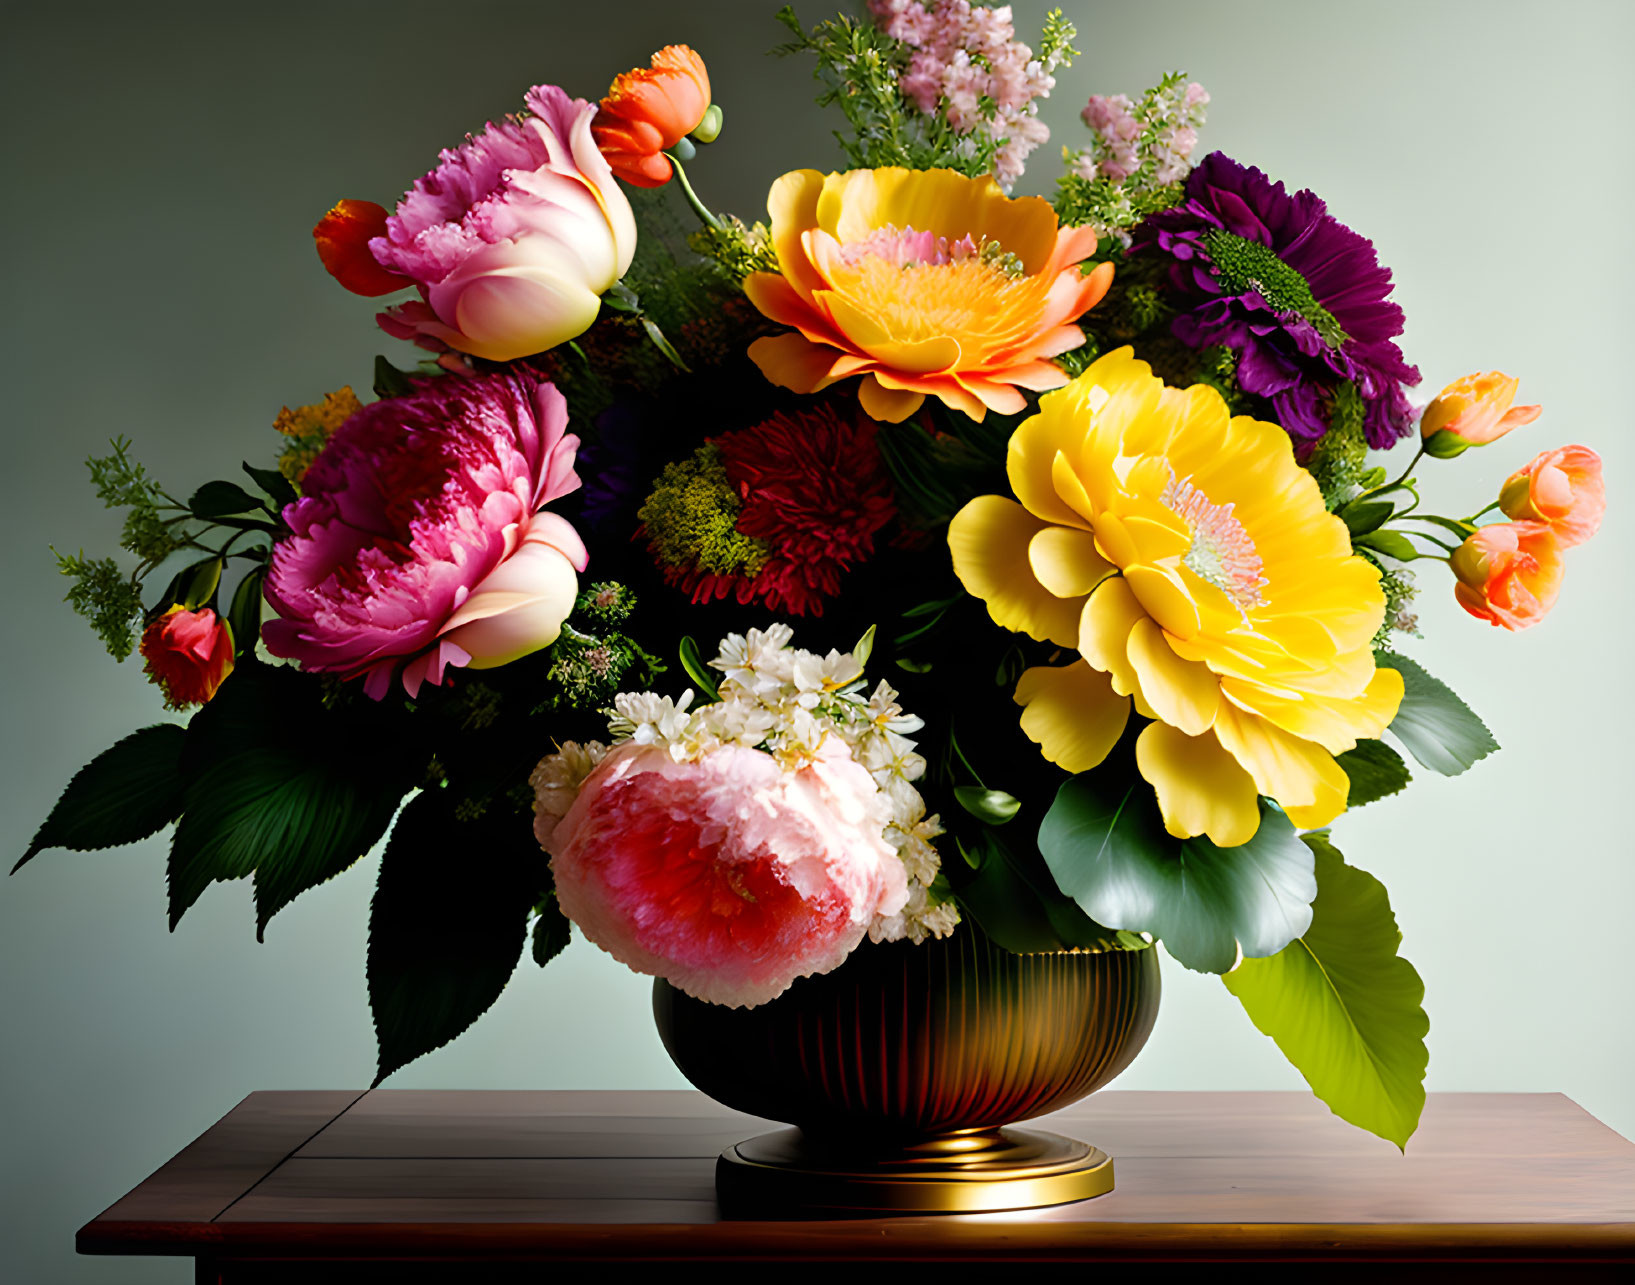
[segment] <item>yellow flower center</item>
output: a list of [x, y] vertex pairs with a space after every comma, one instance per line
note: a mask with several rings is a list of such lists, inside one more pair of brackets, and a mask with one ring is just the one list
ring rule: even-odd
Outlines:
[[975, 242], [968, 236], [951, 243], [944, 236], [888, 225], [874, 230], [868, 237], [842, 246], [843, 273], [836, 273], [832, 284], [897, 340], [912, 341], [938, 337], [987, 334], [1003, 323], [1010, 296], [1031, 286], [1017, 260], [994, 241]]
[[1172, 475], [1160, 498], [1162, 503], [1186, 523], [1191, 535], [1191, 543], [1181, 562], [1201, 579], [1221, 590], [1243, 613], [1265, 604], [1262, 588], [1267, 584], [1262, 560], [1246, 530], [1233, 513], [1234, 504], [1215, 504], [1188, 479], [1178, 479]]

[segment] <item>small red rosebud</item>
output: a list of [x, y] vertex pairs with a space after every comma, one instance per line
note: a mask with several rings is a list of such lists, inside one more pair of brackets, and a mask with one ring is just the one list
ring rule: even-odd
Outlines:
[[360, 200], [341, 200], [312, 228], [318, 254], [328, 272], [344, 287], [353, 293], [375, 298], [413, 285], [408, 277], [381, 267], [369, 249], [370, 239], [386, 235], [387, 209], [373, 202]]

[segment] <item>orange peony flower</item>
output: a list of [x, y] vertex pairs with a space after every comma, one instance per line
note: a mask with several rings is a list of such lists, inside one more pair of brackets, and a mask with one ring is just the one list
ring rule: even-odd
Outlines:
[[1450, 458], [1471, 447], [1489, 444], [1513, 429], [1538, 419], [1542, 408], [1537, 405], [1511, 407], [1519, 381], [1498, 371], [1468, 375], [1448, 385], [1426, 409], [1421, 419], [1421, 434], [1426, 452], [1436, 458]]
[[1508, 478], [1500, 492], [1500, 508], [1511, 519], [1546, 523], [1564, 548], [1582, 543], [1595, 534], [1604, 515], [1605, 501], [1601, 461], [1596, 452], [1584, 446], [1572, 445], [1543, 453]]
[[386, 235], [388, 211], [376, 203], [360, 200], [342, 200], [337, 203], [312, 230], [320, 260], [333, 277], [348, 290], [367, 297], [377, 297], [403, 289], [413, 284], [409, 278], [383, 267], [377, 262], [369, 248], [370, 239]]
[[662, 186], [672, 178], [673, 165], [663, 154], [699, 127], [711, 105], [710, 83], [704, 61], [686, 45], [670, 45], [651, 56], [651, 67], [632, 69], [615, 78], [591, 127], [596, 143], [618, 177], [640, 188]]
[[969, 178], [952, 171], [885, 168], [824, 175], [814, 170], [794, 171], [775, 181], [768, 202], [779, 273], [752, 273], [744, 282], [747, 297], [771, 320], [795, 328], [790, 333], [758, 339], [748, 353], [770, 381], [799, 393], [813, 393], [850, 376], [862, 376], [859, 393], [864, 410], [877, 421], [900, 422], [916, 411], [928, 395], [980, 421], [988, 410], [1014, 415], [1027, 405], [1020, 389], [1047, 390], [1067, 384], [1068, 375], [1048, 359], [1082, 345], [1085, 335], [1073, 322], [1103, 297], [1112, 279], [1111, 263], [1085, 274], [1078, 267], [1097, 247], [1090, 228], [1061, 228], [1049, 203], [1039, 197], [1008, 198], [991, 177]]
[[1540, 522], [1525, 521], [1487, 525], [1465, 540], [1449, 561], [1456, 578], [1456, 600], [1471, 615], [1515, 632], [1536, 623], [1548, 613], [1558, 596], [1563, 572], [1561, 546], [1550, 527]]
[[139, 646], [149, 678], [163, 690], [167, 707], [181, 709], [208, 702], [234, 667], [234, 646], [230, 629], [209, 607], [190, 612], [178, 604], [147, 625]]

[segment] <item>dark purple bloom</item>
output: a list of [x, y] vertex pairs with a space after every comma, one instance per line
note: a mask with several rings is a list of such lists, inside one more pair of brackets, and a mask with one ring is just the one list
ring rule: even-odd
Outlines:
[[1261, 172], [1215, 151], [1188, 178], [1184, 203], [1149, 217], [1135, 232], [1131, 253], [1157, 251], [1173, 257], [1169, 276], [1185, 310], [1172, 323], [1175, 337], [1194, 348], [1222, 345], [1237, 353], [1239, 387], [1272, 401], [1281, 424], [1300, 442], [1313, 443], [1327, 431], [1334, 390], [1345, 381], [1353, 381], [1365, 407], [1364, 428], [1369, 445], [1382, 449], [1412, 431], [1413, 411], [1402, 389], [1419, 383], [1419, 371], [1407, 363], [1394, 340], [1403, 331], [1403, 311], [1387, 298], [1392, 288], [1390, 272], [1379, 263], [1372, 243], [1336, 220], [1314, 193], [1304, 190], [1291, 195]]

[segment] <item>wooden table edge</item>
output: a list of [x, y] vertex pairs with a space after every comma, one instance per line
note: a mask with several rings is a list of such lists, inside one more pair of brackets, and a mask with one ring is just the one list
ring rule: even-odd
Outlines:
[[963, 1260], [1038, 1261], [1104, 1260], [1126, 1254], [1144, 1261], [1188, 1261], [1249, 1254], [1272, 1261], [1635, 1262], [1635, 1223], [1456, 1223], [1397, 1226], [1321, 1223], [1061, 1223], [999, 1222], [980, 1214], [981, 1223], [945, 1218], [870, 1219], [839, 1222], [726, 1222], [715, 1224], [480, 1224], [156, 1223], [94, 1220], [76, 1235], [77, 1253], [92, 1255], [252, 1256], [261, 1258], [466, 1257], [481, 1259], [593, 1259], [607, 1263], [779, 1261], [795, 1250], [803, 1259], [834, 1262], [915, 1260], [956, 1249]]

